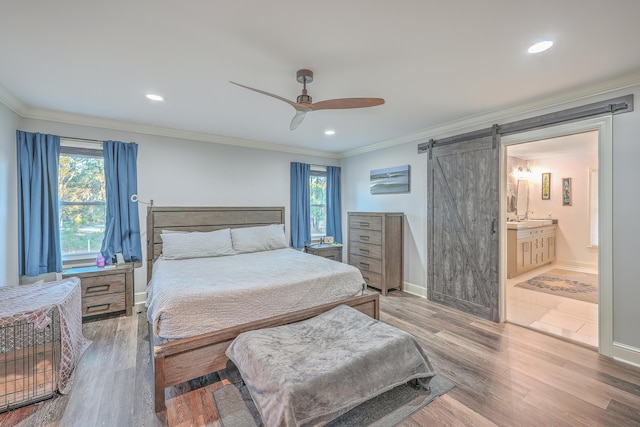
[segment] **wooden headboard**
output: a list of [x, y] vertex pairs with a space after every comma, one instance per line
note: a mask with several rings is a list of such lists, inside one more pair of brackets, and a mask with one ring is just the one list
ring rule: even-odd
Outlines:
[[285, 207], [155, 207], [149, 207], [147, 213], [147, 282], [151, 279], [153, 264], [162, 252], [162, 240], [160, 236], [163, 230], [190, 231], [210, 231], [227, 228], [236, 228], [285, 223]]

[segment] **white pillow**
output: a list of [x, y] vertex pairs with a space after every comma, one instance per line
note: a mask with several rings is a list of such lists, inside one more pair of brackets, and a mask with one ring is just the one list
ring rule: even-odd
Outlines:
[[208, 232], [167, 232], [163, 231], [161, 235], [163, 242], [162, 256], [166, 259], [181, 259], [224, 256], [235, 254], [231, 240], [230, 229], [224, 229]]
[[236, 253], [246, 253], [271, 250], [285, 248], [289, 247], [284, 231], [284, 224], [273, 224], [273, 225], [253, 227], [239, 228], [231, 229], [231, 236], [234, 249]]

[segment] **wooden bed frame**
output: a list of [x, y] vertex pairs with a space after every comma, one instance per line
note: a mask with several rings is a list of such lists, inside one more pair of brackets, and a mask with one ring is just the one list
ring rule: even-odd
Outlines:
[[[196, 378], [225, 368], [228, 360], [224, 352], [231, 343], [241, 332], [297, 322], [316, 316], [341, 304], [346, 304], [374, 318], [379, 320], [379, 297], [377, 293], [370, 295], [362, 295], [285, 314], [195, 336], [162, 343], [153, 333], [152, 323], [148, 325], [154, 373], [155, 412], [165, 411], [165, 389], [170, 386]], [[285, 223], [284, 207], [149, 207], [147, 213], [147, 282], [151, 279], [153, 263], [162, 254], [162, 241], [160, 235], [163, 230], [194, 231], [210, 231], [220, 229], [256, 226]]]

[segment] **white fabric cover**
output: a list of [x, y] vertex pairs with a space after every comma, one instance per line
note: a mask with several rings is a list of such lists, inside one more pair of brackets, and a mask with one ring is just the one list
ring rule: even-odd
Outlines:
[[319, 305], [357, 295], [361, 291], [364, 280], [359, 270], [352, 266], [289, 248], [224, 257], [175, 260], [158, 259], [153, 266], [153, 276], [147, 288], [148, 321], [152, 323], [155, 336], [163, 338], [182, 338], [196, 335]]
[[235, 254], [231, 240], [230, 228], [208, 232], [168, 232], [164, 230], [161, 235], [163, 242], [162, 256], [166, 259], [181, 259], [226, 256]]
[[271, 224], [273, 225], [241, 228], [236, 228], [231, 230], [231, 236], [234, 250], [238, 253], [246, 253], [286, 248], [289, 246], [286, 237], [283, 224]]

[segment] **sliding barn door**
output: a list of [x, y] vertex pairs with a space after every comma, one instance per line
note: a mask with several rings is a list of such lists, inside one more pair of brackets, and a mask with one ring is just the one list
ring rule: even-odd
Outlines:
[[428, 162], [428, 255], [427, 266], [429, 299], [497, 322], [499, 317], [498, 250], [499, 233], [498, 218], [499, 198], [498, 149], [497, 135], [471, 140], [432, 147]]

